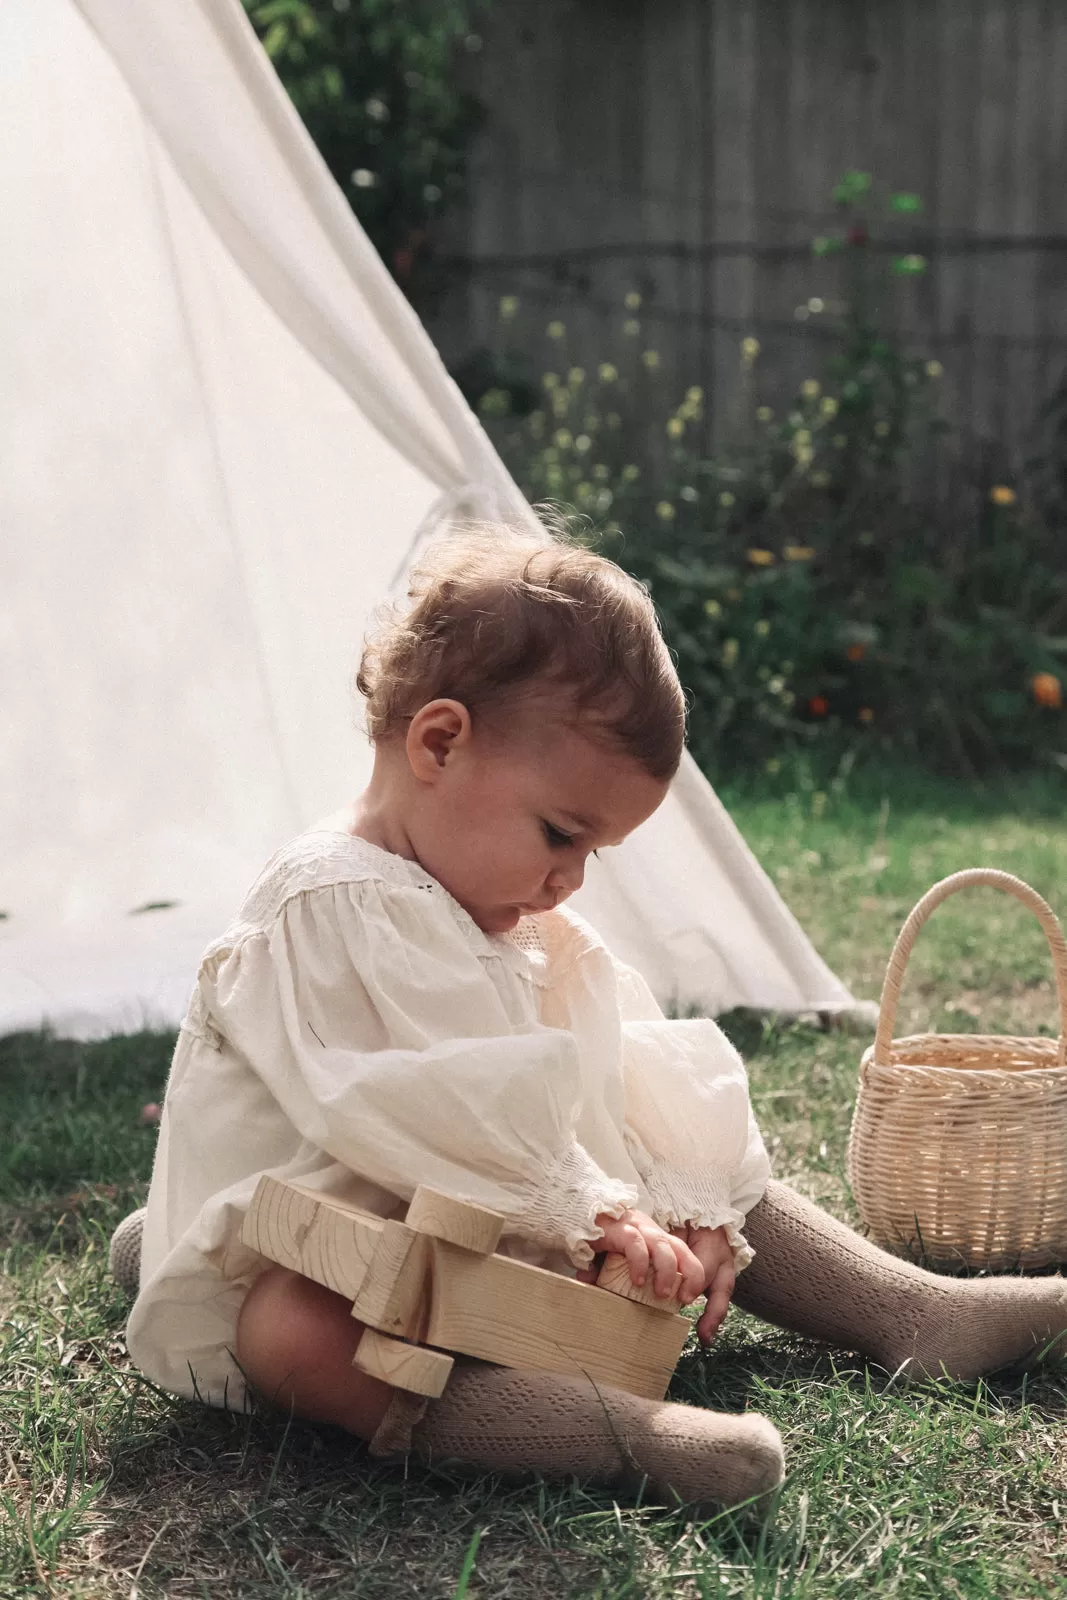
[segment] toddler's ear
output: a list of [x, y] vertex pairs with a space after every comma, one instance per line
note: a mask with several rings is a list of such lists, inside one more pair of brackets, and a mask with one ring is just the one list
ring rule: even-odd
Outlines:
[[415, 714], [409, 725], [406, 741], [406, 749], [412, 772], [420, 781], [432, 783], [437, 780], [450, 757], [469, 742], [471, 735], [471, 719], [467, 708], [460, 702], [449, 699], [439, 699], [428, 703]]

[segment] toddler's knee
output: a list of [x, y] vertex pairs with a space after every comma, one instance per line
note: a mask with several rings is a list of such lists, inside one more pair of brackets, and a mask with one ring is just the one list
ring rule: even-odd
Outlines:
[[237, 1359], [245, 1378], [265, 1399], [306, 1420], [336, 1423], [363, 1437], [371, 1437], [384, 1412], [392, 1392], [351, 1365], [364, 1327], [352, 1318], [350, 1304], [342, 1296], [282, 1267], [266, 1270], [248, 1292], [239, 1315], [236, 1342]]

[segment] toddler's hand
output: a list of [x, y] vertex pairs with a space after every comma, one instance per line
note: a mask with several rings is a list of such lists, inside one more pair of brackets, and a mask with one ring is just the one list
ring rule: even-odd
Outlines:
[[[642, 1286], [651, 1270], [655, 1292], [665, 1298], [676, 1293], [680, 1303], [687, 1304], [703, 1292], [706, 1279], [705, 1269], [700, 1258], [689, 1246], [684, 1237], [667, 1232], [645, 1214], [635, 1210], [628, 1210], [618, 1219], [602, 1213], [595, 1220], [600, 1231], [600, 1238], [591, 1242], [595, 1251], [622, 1254], [629, 1264], [631, 1280], [638, 1287]], [[580, 1281], [595, 1282], [598, 1268], [594, 1265], [577, 1273]]]
[[690, 1250], [701, 1263], [702, 1277], [702, 1290], [707, 1296], [706, 1305], [697, 1325], [698, 1338], [705, 1347], [710, 1345], [726, 1317], [735, 1284], [736, 1275], [733, 1250], [729, 1242], [725, 1227], [711, 1229], [688, 1226], [676, 1230], [675, 1237], [685, 1240]]

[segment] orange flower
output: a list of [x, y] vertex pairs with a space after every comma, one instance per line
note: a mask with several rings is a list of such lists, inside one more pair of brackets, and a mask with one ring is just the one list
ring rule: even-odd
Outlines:
[[829, 709], [829, 702], [823, 695], [817, 695], [810, 698], [807, 703], [807, 708], [810, 714], [815, 717], [822, 717], [826, 715]]
[[847, 647], [846, 654], [847, 658], [853, 662], [859, 662], [864, 658], [866, 646], [861, 643], [855, 643]]
[[1037, 704], [1050, 709], [1060, 709], [1063, 703], [1062, 687], [1059, 679], [1051, 673], [1042, 672], [1033, 676], [1030, 682], [1031, 691]]
[[995, 505], [1006, 507], [1015, 505], [1017, 497], [1015, 492], [1009, 485], [996, 485], [990, 491], [990, 499]]
[[858, 718], [861, 723], [868, 724], [874, 722], [875, 714], [872, 708], [868, 707], [862, 707], [858, 713]]
[[775, 559], [773, 552], [759, 548], [753, 548], [746, 551], [748, 562], [755, 566], [768, 566], [774, 563]]

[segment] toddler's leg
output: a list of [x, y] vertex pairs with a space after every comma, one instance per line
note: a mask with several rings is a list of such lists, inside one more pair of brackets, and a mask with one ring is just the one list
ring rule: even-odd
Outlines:
[[235, 1354], [244, 1376], [264, 1398], [309, 1421], [334, 1423], [365, 1439], [372, 1439], [395, 1393], [391, 1387], [361, 1372], [351, 1364], [364, 1326], [351, 1317], [351, 1303], [342, 1296], [286, 1268], [277, 1265], [260, 1274], [244, 1300], [238, 1320]]
[[745, 1235], [756, 1253], [753, 1262], [738, 1276], [734, 1299], [741, 1308], [769, 1322], [866, 1355], [893, 1373], [906, 1361], [925, 1373], [968, 1379], [1020, 1360], [1067, 1330], [1067, 1282], [1062, 1277], [951, 1278], [926, 1271], [881, 1250], [782, 1183], [771, 1181], [763, 1198], [745, 1220]]
[[[594, 1386], [587, 1378], [477, 1364], [455, 1367], [443, 1396], [427, 1406], [425, 1416], [398, 1441], [389, 1416], [371, 1452], [389, 1436], [389, 1445], [406, 1444], [424, 1461], [456, 1459], [486, 1470], [513, 1475], [536, 1471], [550, 1478], [570, 1477], [635, 1491], [644, 1483], [648, 1499], [655, 1502], [735, 1506], [767, 1496], [784, 1478], [784, 1459], [780, 1435], [767, 1419], [754, 1413], [728, 1415], [676, 1403], [648, 1401], [610, 1387]], [[404, 1398], [394, 1404], [402, 1416], [410, 1410]]]
[[266, 1270], [246, 1296], [237, 1328], [237, 1357], [246, 1376], [263, 1395], [305, 1419], [337, 1423], [372, 1443], [373, 1454], [413, 1451], [421, 1460], [457, 1459], [484, 1470], [509, 1473], [536, 1472], [634, 1488], [646, 1478], [653, 1497], [733, 1505], [769, 1493], [783, 1476], [782, 1442], [773, 1426], [759, 1415], [723, 1415], [683, 1405], [650, 1402], [582, 1379], [475, 1363], [457, 1365], [441, 1398], [428, 1404], [367, 1377], [350, 1365], [362, 1330], [345, 1299], [280, 1267]]

